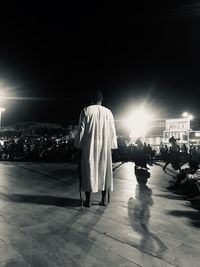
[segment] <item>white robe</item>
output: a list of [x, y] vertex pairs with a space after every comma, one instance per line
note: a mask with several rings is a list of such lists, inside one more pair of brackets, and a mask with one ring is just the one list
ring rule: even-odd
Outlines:
[[83, 109], [80, 115], [79, 124], [77, 134], [75, 140], [75, 146], [81, 149], [81, 164], [82, 186], [82, 190], [90, 192], [96, 192], [104, 190], [113, 190], [113, 182], [112, 159], [112, 153], [111, 149], [117, 149], [117, 142], [116, 133], [113, 116], [111, 111], [103, 106], [97, 105], [92, 105]]

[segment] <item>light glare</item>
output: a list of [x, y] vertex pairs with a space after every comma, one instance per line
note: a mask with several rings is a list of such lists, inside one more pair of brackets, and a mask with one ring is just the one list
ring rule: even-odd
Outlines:
[[130, 132], [130, 136], [133, 138], [140, 137], [145, 138], [145, 134], [149, 131], [150, 127], [150, 123], [153, 119], [153, 114], [150, 112], [145, 110], [143, 106], [140, 106], [140, 107], [136, 109], [129, 115], [125, 121], [126, 127], [128, 127]]
[[193, 115], [189, 115], [188, 118], [188, 119], [192, 120], [193, 119]]
[[187, 112], [183, 112], [182, 115], [184, 118], [189, 118], [187, 119], [192, 120], [194, 118], [193, 115], [192, 115]]
[[183, 112], [182, 115], [182, 116], [186, 118], [187, 116], [188, 118], [188, 113], [187, 112]]

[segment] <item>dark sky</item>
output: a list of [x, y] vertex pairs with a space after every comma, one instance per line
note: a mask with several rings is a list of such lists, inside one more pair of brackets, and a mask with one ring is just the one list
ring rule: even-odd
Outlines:
[[90, 92], [94, 89], [100, 90], [104, 93], [105, 105], [113, 111], [115, 118], [121, 118], [131, 108], [145, 101], [148, 107], [154, 107], [159, 117], [178, 117], [185, 109], [195, 116], [200, 116], [200, 74], [200, 1], [173, 1], [157, 2], [159, 1], [140, 1], [140, 5], [133, 1], [120, 3], [107, 1], [70, 1], [38, 4], [30, 1], [26, 4], [13, 4], [2, 9], [0, 20], [0, 88], [3, 95], [6, 99], [2, 99], [1, 105], [5, 107], [6, 111], [3, 115], [3, 124], [7, 125], [21, 121], [43, 121], [64, 123], [77, 121], [80, 111], [88, 102]]

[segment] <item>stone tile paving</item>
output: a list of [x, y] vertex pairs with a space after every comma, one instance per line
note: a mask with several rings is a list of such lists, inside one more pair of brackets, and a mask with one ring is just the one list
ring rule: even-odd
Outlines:
[[0, 177], [0, 266], [43, 266], [47, 267], [62, 266], [142, 266], [146, 267], [189, 266], [200, 266], [199, 250], [200, 246], [200, 229], [196, 226], [200, 219], [199, 211], [194, 209], [183, 196], [177, 195], [166, 190], [169, 180], [173, 178], [164, 173], [159, 165], [150, 166], [149, 176], [144, 173], [135, 173], [133, 163], [125, 163], [115, 170], [114, 177], [114, 190], [111, 194], [111, 203], [106, 207], [99, 207], [100, 193], [94, 194], [92, 200], [93, 204], [90, 209], [86, 208], [80, 212], [79, 192], [77, 166], [65, 163], [58, 164], [36, 163], [19, 163], [1, 162]]

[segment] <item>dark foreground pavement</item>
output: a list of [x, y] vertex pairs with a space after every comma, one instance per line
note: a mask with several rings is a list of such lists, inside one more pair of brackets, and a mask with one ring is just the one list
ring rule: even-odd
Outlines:
[[115, 170], [114, 179], [114, 190], [111, 194], [111, 203], [106, 207], [99, 206], [100, 194], [93, 194], [93, 205], [80, 212], [79, 199], [77, 167], [70, 164], [20, 163], [0, 162], [0, 266], [13, 267], [37, 267], [100, 266], [142, 266], [147, 267], [178, 266], [185, 267], [192, 266], [196, 267], [200, 265], [200, 213], [182, 196], [174, 194], [166, 190], [170, 176], [164, 173], [159, 165], [150, 166], [150, 178], [145, 174], [138, 173], [135, 175], [133, 163], [125, 163]]

